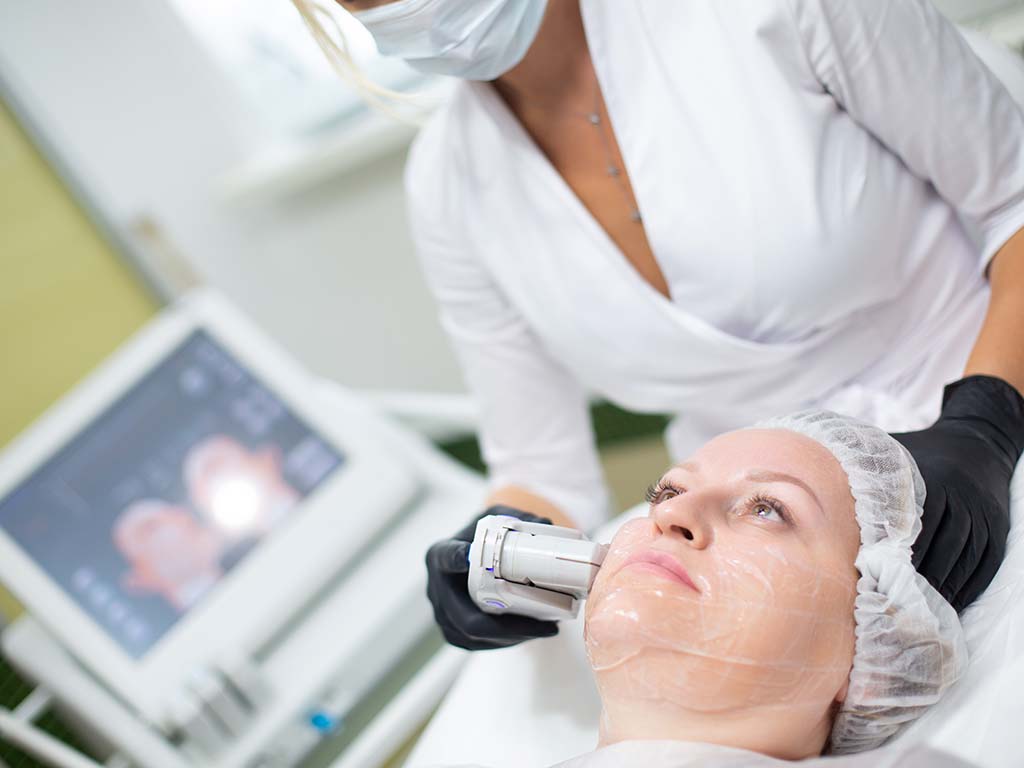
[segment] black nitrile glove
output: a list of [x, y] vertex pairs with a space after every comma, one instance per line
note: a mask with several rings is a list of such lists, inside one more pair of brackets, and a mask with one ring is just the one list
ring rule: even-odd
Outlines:
[[433, 606], [435, 619], [445, 638], [450, 644], [469, 650], [486, 650], [511, 646], [532, 638], [553, 636], [559, 631], [556, 622], [509, 614], [497, 615], [484, 613], [473, 601], [468, 592], [468, 556], [478, 520], [489, 515], [505, 515], [518, 518], [526, 522], [551, 524], [551, 520], [505, 506], [492, 506], [450, 539], [437, 542], [427, 551], [426, 560], [428, 575], [427, 595]]
[[1009, 527], [1009, 488], [1014, 469], [1024, 450], [1024, 400], [1014, 387], [997, 377], [971, 376], [945, 387], [941, 415], [934, 425], [922, 431], [892, 435], [913, 455], [923, 476], [927, 490], [921, 532], [913, 547], [913, 564], [959, 613], [976, 599], [990, 583], [1003, 560]]

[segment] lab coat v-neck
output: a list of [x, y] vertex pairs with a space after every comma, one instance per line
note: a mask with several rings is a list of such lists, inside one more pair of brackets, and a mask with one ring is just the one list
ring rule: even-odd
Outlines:
[[665, 437], [673, 457], [682, 458], [716, 433], [799, 407], [829, 407], [893, 430], [922, 427], [937, 414], [943, 383], [959, 378], [989, 302], [984, 270], [994, 253], [1024, 225], [1024, 113], [951, 25], [925, 0], [857, 4], [844, 0], [648, 0], [630, 5], [610, 0], [581, 0], [586, 35], [611, 121], [656, 259], [671, 290], [668, 300], [641, 278], [487, 83], [464, 83], [420, 134], [411, 153], [406, 180], [411, 223], [425, 274], [481, 414], [481, 442], [493, 485], [520, 484], [552, 500], [588, 529], [607, 514], [607, 500], [587, 413], [587, 396], [596, 394], [631, 410], [676, 414]]

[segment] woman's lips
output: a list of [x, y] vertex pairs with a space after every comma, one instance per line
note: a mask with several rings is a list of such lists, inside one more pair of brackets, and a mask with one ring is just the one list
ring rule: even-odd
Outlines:
[[667, 553], [656, 550], [644, 550], [631, 555], [622, 567], [639, 566], [655, 570], [661, 575], [681, 583], [699, 593], [700, 591], [687, 572], [678, 560]]

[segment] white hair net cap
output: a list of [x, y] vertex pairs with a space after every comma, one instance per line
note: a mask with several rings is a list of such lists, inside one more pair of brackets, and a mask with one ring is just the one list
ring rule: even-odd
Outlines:
[[860, 752], [878, 747], [936, 703], [967, 667], [967, 651], [962, 628], [955, 610], [915, 569], [911, 560], [912, 547], [920, 531], [926, 487], [913, 458], [901, 444], [878, 427], [828, 411], [808, 410], [762, 422], [756, 427], [786, 429], [809, 437], [828, 449], [846, 472], [855, 502], [855, 515], [860, 527], [861, 545], [855, 564], [859, 574], [855, 604], [855, 651], [846, 699], [837, 715], [831, 735], [830, 750], [833, 754]]

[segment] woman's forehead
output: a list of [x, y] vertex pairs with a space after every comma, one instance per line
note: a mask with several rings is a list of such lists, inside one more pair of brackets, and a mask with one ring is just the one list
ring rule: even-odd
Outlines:
[[685, 470], [710, 481], [731, 479], [738, 471], [748, 475], [752, 470], [791, 475], [822, 491], [848, 492], [848, 482], [844, 471], [836, 458], [822, 445], [810, 438], [792, 431], [780, 429], [747, 429], [721, 435], [708, 442], [687, 460], [678, 465]]

